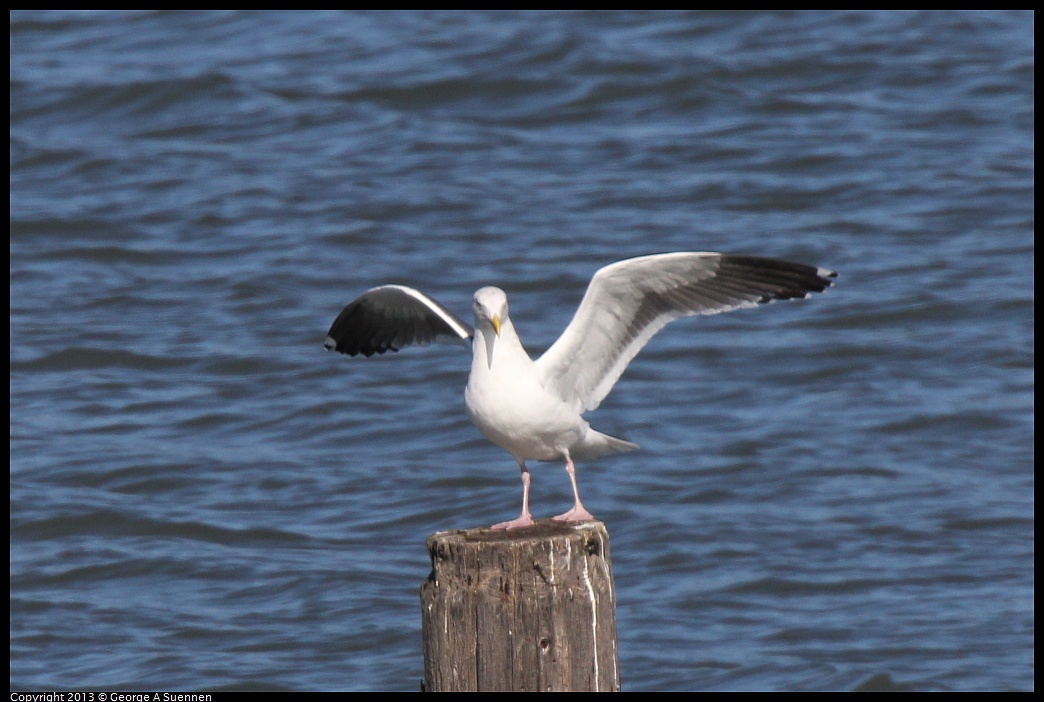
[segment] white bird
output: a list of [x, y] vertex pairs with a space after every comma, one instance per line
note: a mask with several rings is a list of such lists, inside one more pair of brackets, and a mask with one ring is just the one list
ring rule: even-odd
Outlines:
[[429, 296], [406, 286], [386, 285], [370, 289], [344, 308], [329, 330], [324, 348], [353, 356], [396, 351], [409, 344], [427, 345], [433, 341], [472, 341], [473, 359], [465, 395], [466, 414], [485, 437], [513, 455], [521, 470], [523, 494], [521, 516], [492, 528], [510, 529], [534, 524], [529, 509], [530, 476], [525, 460], [563, 460], [572, 485], [575, 506], [554, 519], [568, 521], [595, 519], [583, 506], [578, 491], [574, 463], [638, 448], [636, 444], [595, 431], [581, 415], [598, 407], [632, 359], [656, 332], [672, 321], [685, 316], [713, 314], [782, 299], [802, 298], [831, 286], [836, 273], [827, 269], [770, 258], [707, 252], [676, 252], [625, 259], [601, 268], [594, 275], [574, 317], [558, 340], [534, 362], [524, 349], [509, 317], [507, 295], [497, 287], [483, 287], [474, 294], [475, 330]]

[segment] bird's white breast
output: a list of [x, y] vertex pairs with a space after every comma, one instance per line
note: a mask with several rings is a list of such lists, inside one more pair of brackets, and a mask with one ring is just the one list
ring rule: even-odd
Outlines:
[[[506, 450], [518, 459], [555, 460], [563, 457], [564, 452], [580, 441], [588, 430], [588, 424], [576, 411], [548, 392], [539, 381], [532, 362], [522, 347], [509, 321], [502, 327], [500, 336], [493, 335], [492, 329], [476, 332], [472, 367], [465, 393], [465, 403], [468, 416], [485, 437]], [[493, 354], [487, 353], [491, 342]]]

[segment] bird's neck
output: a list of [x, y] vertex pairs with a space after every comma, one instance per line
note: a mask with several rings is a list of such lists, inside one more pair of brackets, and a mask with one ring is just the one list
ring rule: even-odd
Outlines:
[[474, 339], [473, 360], [473, 371], [486, 372], [492, 371], [501, 365], [507, 365], [513, 368], [517, 368], [522, 364], [533, 363], [524, 349], [510, 319], [504, 319], [501, 323], [499, 336], [487, 323], [477, 327]]

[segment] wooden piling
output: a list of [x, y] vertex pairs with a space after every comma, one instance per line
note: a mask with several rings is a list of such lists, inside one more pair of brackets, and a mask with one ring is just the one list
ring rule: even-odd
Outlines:
[[424, 689], [428, 691], [620, 691], [615, 615], [615, 598], [607, 530], [602, 522], [563, 523], [545, 519], [529, 527], [507, 531], [483, 528], [434, 534], [426, 540], [433, 569], [421, 592], [425, 670]]

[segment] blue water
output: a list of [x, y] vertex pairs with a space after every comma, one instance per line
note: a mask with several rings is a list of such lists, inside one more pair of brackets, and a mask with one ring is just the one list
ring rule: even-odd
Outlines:
[[[677, 322], [643, 350], [591, 421], [597, 429], [640, 443], [643, 450], [579, 467], [583, 501], [609, 528], [617, 590], [620, 663], [624, 690], [1034, 689], [1034, 14], [1021, 12], [867, 13], [211, 13], [11, 12], [10, 21], [11, 688], [417, 690], [423, 674], [418, 589], [429, 570], [424, 538], [436, 531], [482, 526], [517, 516], [521, 490], [514, 460], [481, 437], [462, 412], [468, 352], [442, 345], [369, 360], [322, 352], [323, 338], [341, 306], [372, 285], [391, 281], [421, 288], [464, 317], [474, 289], [492, 283], [507, 289], [516, 328], [534, 356], [558, 337], [597, 268], [630, 255], [675, 250], [723, 250], [782, 257], [840, 270], [837, 287], [814, 299]], [[533, 514], [545, 518], [570, 506], [569, 484], [561, 465], [533, 465]]]

